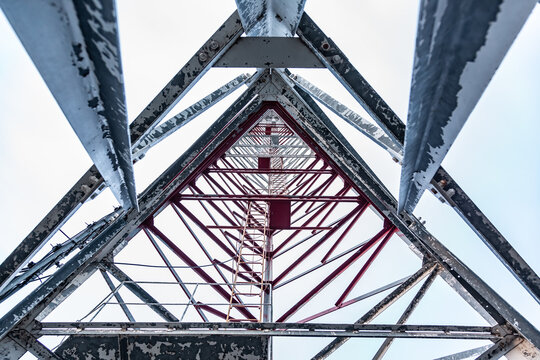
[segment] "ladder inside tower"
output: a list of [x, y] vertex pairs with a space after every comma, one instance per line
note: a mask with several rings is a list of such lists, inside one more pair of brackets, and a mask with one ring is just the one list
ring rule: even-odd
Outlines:
[[[265, 290], [265, 279], [266, 249], [268, 230], [268, 203], [265, 201], [250, 201], [247, 208], [245, 220], [236, 260], [236, 267], [233, 279], [231, 296], [227, 316], [227, 321], [243, 321], [238, 319], [233, 319], [230, 312], [236, 307], [243, 307], [256, 310], [256, 319], [244, 319], [244, 321], [256, 321], [261, 322], [263, 315], [263, 293]], [[246, 299], [249, 301], [243, 303], [238, 299]], [[246, 265], [251, 269], [247, 270], [242, 264]]]
[[[227, 321], [255, 321], [259, 322], [263, 320], [265, 308], [267, 309], [269, 304], [264, 303], [264, 293], [270, 291], [267, 267], [267, 258], [269, 249], [270, 223], [271, 204], [267, 201], [253, 201], [248, 202], [246, 209], [244, 222], [236, 256], [236, 266], [232, 282], [232, 290], [227, 315]], [[265, 164], [272, 172], [268, 173], [266, 185], [258, 189], [259, 195], [265, 193], [271, 196], [288, 194], [288, 174], [277, 171], [285, 168], [282, 153], [284, 143], [293, 133], [284, 123], [273, 116], [268, 116], [252, 128], [249, 134], [256, 137], [257, 154], [260, 159], [267, 159], [259, 162]], [[255, 310], [254, 319], [237, 319], [232, 316], [232, 310], [239, 307], [244, 307]]]

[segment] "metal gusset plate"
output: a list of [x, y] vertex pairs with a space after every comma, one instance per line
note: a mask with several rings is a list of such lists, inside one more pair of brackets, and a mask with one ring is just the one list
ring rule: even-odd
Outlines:
[[420, 11], [407, 126], [405, 140], [404, 156], [399, 198], [399, 211], [404, 210], [412, 212], [476, 104], [535, 5], [536, 0], [525, 0], [517, 2], [509, 0], [465, 1], [432, 1], [422, 0]]
[[137, 207], [137, 200], [131, 155], [131, 150], [125, 101], [125, 96], [121, 63], [115, 4], [114, 0], [89, 1], [91, 0], [75, 1], [47, 0], [43, 1], [17, 1], [1, 0], [0, 5], [6, 16], [63, 112], [94, 163], [117, 199], [124, 208]]
[[264, 36], [287, 37], [293, 37], [296, 32], [297, 27], [304, 10], [305, 0], [263, 0], [259, 1], [249, 0], [236, 0], [238, 11], [247, 36]]
[[221, 59], [213, 66], [218, 67], [244, 67], [267, 68], [324, 68], [324, 66], [319, 60], [301, 40], [297, 38], [273, 37], [241, 37], [237, 41]]

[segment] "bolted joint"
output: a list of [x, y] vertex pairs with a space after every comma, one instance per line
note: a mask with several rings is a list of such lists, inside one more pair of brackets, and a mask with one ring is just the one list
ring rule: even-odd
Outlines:
[[214, 51], [218, 50], [220, 46], [218, 42], [214, 40], [211, 40], [209, 44], [209, 48], [213, 51]]
[[331, 47], [329, 43], [327, 42], [329, 41], [324, 40], [321, 44], [320, 48], [324, 51], [328, 51]]
[[203, 51], [204, 52], [202, 52], [198, 54], [198, 58], [200, 62], [205, 62], [207, 61], [209, 57], [207, 53]]
[[333, 64], [337, 64], [342, 62], [342, 60], [340, 56], [338, 55], [334, 55], [333, 57], [332, 55], [331, 61]]

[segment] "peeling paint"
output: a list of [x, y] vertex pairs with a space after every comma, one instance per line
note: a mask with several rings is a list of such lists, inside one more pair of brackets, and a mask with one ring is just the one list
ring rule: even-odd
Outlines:
[[405, 156], [403, 162], [400, 190], [400, 210], [412, 211], [421, 197], [495, 72], [535, 5], [535, 0], [521, 1], [517, 6], [512, 0], [478, 1], [467, 3], [450, 2], [446, 0], [430, 1], [421, 2], [421, 21], [418, 29], [405, 144]]
[[86, 359], [139, 359], [164, 360], [188, 359], [215, 360], [268, 360], [268, 337], [260, 336], [183, 336], [155, 335], [151, 336], [141, 335], [131, 336], [127, 335], [115, 336], [78, 336], [70, 336], [55, 352], [65, 360]]

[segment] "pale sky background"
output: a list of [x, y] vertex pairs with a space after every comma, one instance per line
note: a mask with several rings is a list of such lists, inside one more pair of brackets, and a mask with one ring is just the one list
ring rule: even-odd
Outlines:
[[[537, 6], [442, 164], [536, 272], [540, 273], [539, 236], [536, 226], [540, 218], [540, 166], [537, 136], [540, 131], [540, 10]], [[2, 14], [0, 21], [0, 207], [3, 239], [0, 243], [0, 258], [6, 257], [90, 166], [91, 161]], [[129, 120], [133, 120], [155, 95], [235, 9], [234, 0], [180, 1], [137, 1], [119, 0], [117, 4]], [[406, 120], [418, 7], [418, 1], [367, 0], [330, 2], [319, 0], [308, 0], [305, 10], [338, 45], [362, 74], [402, 119]], [[426, 193], [414, 213], [427, 220], [427, 228], [443, 243], [536, 326], [540, 328], [540, 313], [538, 305], [450, 207]], [[137, 187], [139, 193], [174, 160], [240, 95], [241, 89], [155, 148], [135, 167]], [[329, 115], [396, 197], [399, 184], [399, 168], [384, 151], [357, 134], [333, 115]], [[454, 299], [443, 282], [435, 284], [409, 323], [457, 321], [465, 324], [471, 311], [451, 309]], [[482, 345], [478, 342], [470, 342], [470, 346], [435, 340], [407, 341], [398, 340], [387, 354], [388, 359], [408, 358], [427, 359]], [[175, 114], [239, 74], [253, 69], [212, 69], [169, 114]], [[365, 116], [365, 112], [327, 70], [293, 70]], [[114, 198], [107, 192], [85, 207], [63, 228], [70, 236], [117, 205]], [[287, 339], [276, 341], [275, 359], [292, 358], [309, 358], [329, 341], [324, 339]], [[345, 359], [361, 350], [374, 351], [381, 341], [352, 340], [330, 358]], [[356, 310], [335, 321], [354, 322], [364, 311]], [[2, 315], [17, 298], [4, 302], [0, 308]], [[381, 257], [381, 269], [400, 264], [390, 260], [385, 264]], [[418, 343], [427, 345], [423, 350], [412, 350]], [[66, 240], [57, 234], [51, 244]], [[478, 324], [473, 314], [469, 323]], [[381, 322], [395, 320], [381, 317]]]

